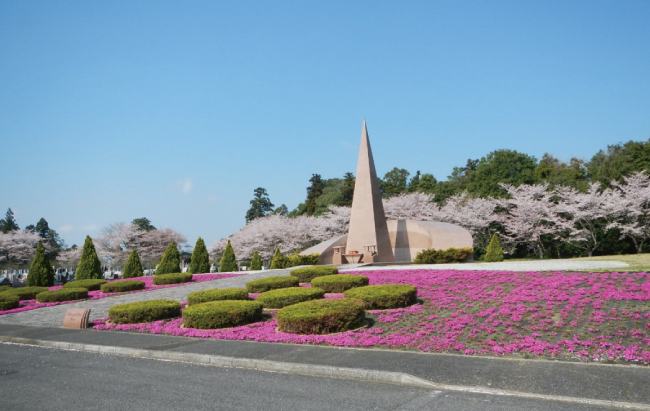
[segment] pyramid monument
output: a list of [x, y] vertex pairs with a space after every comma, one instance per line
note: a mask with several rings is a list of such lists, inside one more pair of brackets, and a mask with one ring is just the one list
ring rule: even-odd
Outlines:
[[335, 264], [333, 265], [413, 262], [418, 252], [429, 248], [439, 249], [473, 247], [473, 240], [471, 234], [463, 228], [449, 223], [425, 221], [399, 220], [387, 220], [385, 214], [366, 124], [364, 119], [362, 130], [356, 177], [348, 234], [332, 238], [303, 251], [301, 255], [320, 254], [319, 264]]

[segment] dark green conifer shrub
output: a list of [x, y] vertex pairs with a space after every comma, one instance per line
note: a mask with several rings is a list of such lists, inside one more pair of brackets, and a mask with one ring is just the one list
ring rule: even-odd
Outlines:
[[19, 307], [19, 303], [20, 299], [17, 295], [5, 294], [0, 294], [0, 311], [2, 311], [14, 309]]
[[130, 278], [139, 277], [143, 276], [143, 270], [140, 258], [136, 248], [134, 248], [130, 254], [128, 259], [126, 263], [122, 274], [122, 278]]
[[157, 300], [141, 301], [132, 303], [122, 304], [114, 306], [109, 309], [109, 319], [112, 323], [119, 324], [125, 324], [149, 322], [178, 317], [181, 315], [181, 305], [178, 301], [170, 300], [161, 299]]
[[261, 270], [262, 268], [262, 261], [260, 256], [257, 250], [255, 250], [251, 261], [250, 270], [252, 271], [257, 270]]
[[288, 261], [287, 260], [282, 254], [279, 247], [276, 247], [270, 266], [270, 269], [280, 269], [285, 268]]
[[78, 280], [67, 283], [63, 286], [64, 289], [71, 288], [84, 288], [90, 291], [95, 291], [100, 289], [102, 285], [107, 283], [107, 281], [103, 279], [90, 279], [86, 280]]
[[491, 240], [487, 248], [486, 253], [484, 257], [484, 262], [499, 262], [504, 260], [504, 255], [503, 250], [500, 243], [500, 239], [496, 233], [491, 237]]
[[220, 263], [219, 272], [234, 272], [238, 271], [238, 267], [235, 254], [230, 242], [229, 240], [224, 252]]
[[181, 273], [180, 262], [180, 254], [178, 250], [177, 246], [175, 242], [171, 242], [166, 249], [163, 255], [162, 259], [155, 272], [156, 277], [158, 275], [174, 273]]
[[127, 281], [117, 281], [105, 284], [101, 286], [101, 292], [104, 293], [130, 292], [131, 291], [141, 290], [145, 288], [145, 284], [143, 281], [135, 280], [129, 280]]
[[322, 289], [315, 287], [291, 287], [289, 288], [285, 288], [267, 291], [260, 294], [256, 299], [264, 305], [264, 308], [277, 309], [302, 302], [323, 298], [325, 291]]
[[260, 293], [275, 289], [286, 288], [291, 287], [295, 287], [299, 286], [299, 280], [294, 277], [281, 276], [277, 277], [271, 277], [250, 281], [246, 283], [246, 288], [249, 293]]
[[389, 309], [406, 307], [416, 303], [417, 291], [416, 287], [409, 285], [395, 284], [397, 285], [372, 285], [350, 289], [344, 292], [344, 297], [347, 298], [359, 299], [363, 302], [366, 309]]
[[248, 290], [241, 288], [228, 288], [226, 289], [213, 289], [194, 292], [190, 293], [187, 298], [187, 305], [193, 305], [211, 301], [230, 300], [248, 300]]
[[210, 271], [209, 254], [203, 239], [199, 237], [195, 245], [194, 249], [192, 253], [190, 265], [188, 272], [195, 274], [207, 273]]
[[465, 261], [472, 256], [473, 250], [471, 247], [459, 248], [452, 248], [443, 250], [425, 249], [417, 253], [413, 263], [420, 264], [434, 264], [453, 263]]
[[26, 281], [26, 286], [36, 286], [49, 287], [54, 285], [54, 270], [52, 266], [49, 262], [46, 256], [45, 250], [41, 241], [39, 240], [35, 255], [31, 263], [28, 275]]
[[301, 334], [324, 334], [341, 332], [359, 327], [363, 325], [365, 316], [364, 305], [360, 300], [344, 298], [342, 299], [324, 299], [314, 300], [288, 306], [282, 309], [277, 313], [278, 325], [279, 331], [283, 332]]
[[103, 279], [101, 268], [101, 264], [97, 255], [92, 239], [88, 235], [85, 240], [81, 257], [75, 272], [75, 280], [94, 279]]
[[300, 283], [310, 283], [313, 279], [317, 277], [338, 274], [338, 269], [333, 266], [315, 266], [313, 267], [306, 267], [294, 269], [290, 271], [290, 276], [298, 278]]
[[153, 285], [161, 285], [178, 284], [190, 282], [192, 281], [192, 273], [173, 273], [171, 274], [155, 275], [153, 279]]
[[314, 278], [311, 282], [312, 286], [320, 288], [324, 290], [328, 293], [342, 293], [347, 290], [357, 287], [367, 286], [369, 283], [369, 278], [361, 275], [343, 274], [336, 275], [328, 275]]
[[183, 325], [188, 328], [205, 329], [212, 329], [229, 327], [247, 324], [261, 320], [263, 307], [261, 303], [254, 301], [232, 300], [224, 300], [207, 302], [190, 306], [185, 309], [182, 314], [183, 318]]
[[72, 301], [77, 300], [84, 299], [88, 298], [88, 290], [85, 288], [63, 288], [58, 290], [50, 291], [45, 291], [40, 293], [35, 296], [37, 300], [42, 303], [55, 302]]

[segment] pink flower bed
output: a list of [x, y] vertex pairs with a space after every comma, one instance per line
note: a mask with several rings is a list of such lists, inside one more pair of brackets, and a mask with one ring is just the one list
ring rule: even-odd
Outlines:
[[[56, 305], [74, 303], [83, 300], [47, 303], [40, 303], [35, 299], [31, 300], [21, 300], [19, 308], [8, 310], [0, 311], [0, 315], [27, 311], [39, 308], [55, 306]], [[182, 286], [188, 284], [157, 285], [153, 285], [153, 277], [140, 277], [114, 280], [107, 281], [110, 282], [137, 280], [145, 282], [145, 289], [128, 292], [133, 293], [145, 292], [163, 288]], [[192, 282], [201, 282], [210, 281], [238, 276], [241, 274], [216, 274], [197, 274], [193, 275]], [[96, 300], [112, 296], [119, 293], [103, 293], [100, 290], [88, 292], [89, 300]], [[47, 288], [51, 291], [61, 289], [63, 286], [55, 286]]]
[[[216, 330], [181, 329], [182, 318], [145, 324], [117, 326], [100, 322], [94, 328], [179, 335], [192, 337], [294, 343], [325, 344], [337, 346], [370, 347], [417, 350], [427, 352], [449, 352], [469, 355], [478, 354], [534, 356], [600, 361], [631, 361], [650, 364], [650, 273], [639, 273], [491, 272], [404, 270], [398, 271], [389, 270], [358, 273], [369, 277], [371, 284], [412, 284], [418, 288], [418, 296], [422, 304], [403, 309], [366, 312], [373, 323], [370, 327], [334, 335], [300, 335], [276, 332], [277, 322], [273, 315], [264, 321], [245, 326]], [[340, 298], [341, 294], [328, 297]]]

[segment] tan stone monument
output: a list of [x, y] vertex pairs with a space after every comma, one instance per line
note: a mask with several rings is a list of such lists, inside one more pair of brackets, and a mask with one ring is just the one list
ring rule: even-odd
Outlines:
[[366, 124], [364, 119], [362, 131], [356, 178], [348, 234], [330, 239], [305, 250], [301, 254], [306, 255], [316, 253], [320, 254], [320, 264], [338, 264], [412, 262], [419, 251], [430, 248], [440, 249], [470, 247], [474, 246], [471, 234], [463, 228], [455, 225], [441, 222], [428, 222], [404, 220], [386, 220]]

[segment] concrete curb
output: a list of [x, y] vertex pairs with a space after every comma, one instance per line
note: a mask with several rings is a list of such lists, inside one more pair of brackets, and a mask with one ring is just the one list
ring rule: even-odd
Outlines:
[[271, 372], [276, 372], [315, 377], [362, 381], [372, 383], [383, 383], [410, 386], [429, 389], [491, 395], [496, 395], [550, 401], [638, 410], [650, 410], [650, 404], [635, 403], [541, 394], [505, 390], [476, 386], [466, 386], [439, 384], [404, 373], [296, 363], [229, 357], [212, 355], [128, 348], [122, 347], [40, 340], [4, 336], [0, 336], [0, 343], [27, 345], [55, 349], [81, 352], [187, 363], [207, 366], [226, 367]]

